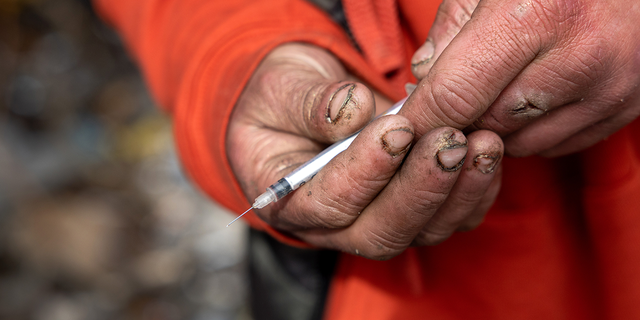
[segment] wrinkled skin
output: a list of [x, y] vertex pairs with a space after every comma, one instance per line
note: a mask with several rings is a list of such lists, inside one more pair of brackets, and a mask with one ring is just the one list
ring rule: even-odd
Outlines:
[[413, 72], [421, 81], [401, 114], [413, 120], [418, 136], [434, 127], [446, 125], [470, 131], [476, 129], [490, 129], [503, 137], [507, 154], [515, 156], [538, 154], [546, 156], [558, 156], [581, 150], [598, 142], [635, 119], [640, 112], [640, 2], [635, 0], [606, 1], [597, 0], [446, 0], [441, 6], [427, 41], [415, 54], [412, 61]]
[[[374, 259], [387, 259], [400, 253], [410, 245], [436, 244], [447, 238], [457, 229], [471, 229], [480, 223], [499, 190], [500, 161], [503, 151], [502, 140], [490, 131], [478, 131], [466, 137], [459, 130], [444, 126], [430, 130], [414, 141], [414, 126], [406, 117], [394, 115], [379, 118], [366, 127], [349, 148], [334, 159], [310, 181], [284, 199], [257, 211], [258, 216], [273, 226], [318, 247], [336, 249]], [[254, 199], [268, 186], [312, 157], [332, 142], [342, 139], [370, 122], [376, 112], [376, 105], [390, 105], [349, 75], [332, 55], [316, 47], [298, 44], [289, 44], [278, 48], [268, 55], [255, 72], [234, 109], [227, 137], [228, 154], [235, 173], [249, 199]]]
[[[614, 2], [601, 0], [482, 0], [446, 0], [441, 7], [427, 42], [415, 53], [412, 70], [420, 81], [399, 115], [383, 117], [367, 127], [349, 149], [336, 158], [311, 181], [284, 200], [257, 212], [262, 219], [281, 230], [319, 247], [341, 250], [374, 259], [387, 259], [398, 254], [411, 245], [432, 245], [443, 241], [456, 230], [473, 228], [479, 224], [498, 193], [501, 170], [499, 164], [503, 151], [502, 136], [507, 154], [518, 156], [536, 154], [556, 156], [581, 150], [601, 140], [636, 118], [640, 112], [640, 2], [632, 0]], [[374, 114], [390, 105], [348, 74], [333, 56], [317, 48], [293, 44], [277, 48], [259, 66], [236, 106], [229, 129], [227, 148], [234, 171], [248, 198], [253, 199], [269, 185], [324, 148], [366, 124]], [[348, 103], [341, 103], [347, 95], [336, 91], [340, 88], [352, 88]], [[462, 156], [466, 159], [461, 168], [455, 165]], [[457, 129], [470, 133], [466, 138]], [[327, 109], [335, 102], [339, 107]]]

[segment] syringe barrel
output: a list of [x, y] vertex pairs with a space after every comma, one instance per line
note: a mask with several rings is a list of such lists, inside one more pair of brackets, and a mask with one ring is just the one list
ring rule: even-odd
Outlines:
[[297, 189], [305, 183], [310, 180], [330, 161], [337, 155], [348, 148], [358, 134], [358, 132], [346, 139], [332, 145], [313, 158], [290, 173], [283, 179], [287, 180], [293, 190]]

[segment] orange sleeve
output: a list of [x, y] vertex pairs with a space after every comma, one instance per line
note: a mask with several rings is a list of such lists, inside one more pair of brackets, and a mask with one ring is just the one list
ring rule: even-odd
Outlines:
[[[104, 19], [114, 25], [141, 67], [154, 96], [162, 107], [174, 116], [174, 133], [181, 160], [188, 173], [204, 192], [234, 212], [241, 212], [250, 206], [233, 174], [225, 152], [225, 136], [231, 111], [244, 86], [263, 57], [275, 47], [286, 42], [298, 41], [311, 43], [330, 50], [343, 61], [348, 68], [385, 93], [384, 77], [371, 72], [360, 54], [353, 48], [344, 32], [321, 11], [305, 1], [295, 0], [247, 0], [225, 1], [195, 0], [94, 0], [96, 7]], [[269, 232], [276, 238], [292, 245], [304, 246], [306, 244], [277, 232], [252, 213], [247, 215], [247, 220], [252, 227]]]

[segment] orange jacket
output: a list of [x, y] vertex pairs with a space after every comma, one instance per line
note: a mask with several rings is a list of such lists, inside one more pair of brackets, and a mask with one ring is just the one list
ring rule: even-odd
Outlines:
[[[440, 246], [410, 249], [390, 261], [378, 262], [343, 254], [331, 287], [326, 318], [334, 319], [640, 319], [640, 121], [636, 121], [605, 141], [577, 155], [552, 160], [539, 158], [505, 159], [502, 191], [482, 226], [472, 232], [456, 234]], [[439, 1], [398, 0], [396, 5], [394, 0], [343, 0], [348, 21], [363, 53], [354, 49], [344, 32], [319, 10], [303, 0], [246, 0], [224, 1], [194, 0], [95, 0], [100, 13], [118, 29], [141, 66], [157, 100], [175, 118], [175, 136], [182, 161], [190, 175], [206, 193], [231, 210], [240, 212], [249, 206], [230, 168], [225, 152], [225, 135], [230, 113], [244, 85], [261, 59], [278, 44], [294, 41], [308, 42], [325, 48], [341, 59], [348, 69], [391, 98], [398, 99], [403, 95], [402, 84], [412, 79], [408, 67], [410, 54], [425, 39]], [[251, 225], [291, 244], [304, 245], [279, 233], [253, 215], [246, 218]], [[391, 79], [383, 75], [395, 68], [401, 68]]]

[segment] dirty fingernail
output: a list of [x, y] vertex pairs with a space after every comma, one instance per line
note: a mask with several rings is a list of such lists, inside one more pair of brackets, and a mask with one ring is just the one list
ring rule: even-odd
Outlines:
[[467, 145], [467, 141], [461, 133], [454, 132], [444, 138], [438, 151], [437, 158], [438, 165], [444, 172], [454, 172], [461, 168], [464, 163], [468, 148]]
[[384, 150], [391, 155], [395, 157], [405, 152], [409, 147], [414, 137], [413, 131], [409, 128], [400, 128], [387, 132], [382, 138], [382, 142]]
[[500, 156], [496, 154], [493, 155], [489, 154], [479, 154], [474, 159], [474, 165], [476, 169], [485, 174], [493, 173], [499, 160]]
[[435, 46], [431, 38], [427, 40], [414, 54], [411, 61], [412, 67], [415, 68], [430, 62], [434, 55], [435, 50]]
[[463, 164], [467, 151], [467, 147], [457, 147], [455, 148], [442, 150], [438, 152], [438, 161], [444, 171], [450, 172], [458, 170]]
[[329, 103], [327, 110], [327, 120], [331, 123], [333, 123], [340, 119], [345, 107], [351, 100], [353, 96], [356, 84], [350, 83], [342, 86], [337, 89], [330, 98]]

